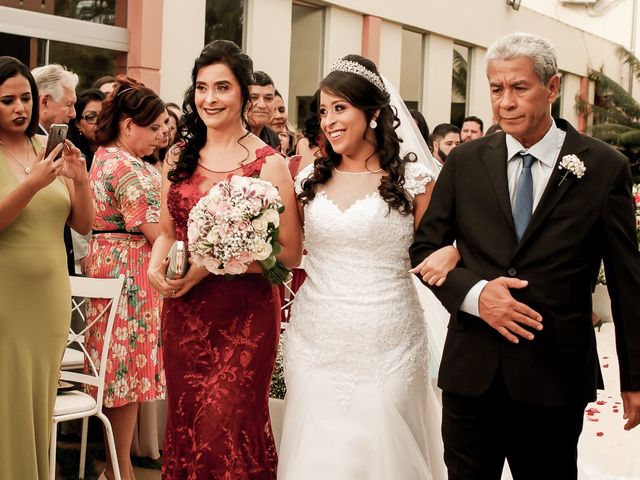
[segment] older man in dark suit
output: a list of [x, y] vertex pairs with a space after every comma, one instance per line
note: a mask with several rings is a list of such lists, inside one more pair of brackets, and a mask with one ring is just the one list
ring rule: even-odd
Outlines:
[[626, 430], [640, 424], [640, 265], [628, 160], [608, 145], [578, 133], [568, 122], [550, 117], [550, 106], [558, 96], [559, 81], [555, 48], [548, 41], [534, 35], [519, 33], [498, 40], [487, 52], [487, 69], [494, 115], [504, 131], [459, 146], [452, 151], [436, 184], [429, 208], [421, 223], [410, 255], [415, 266], [437, 249], [456, 241], [462, 259], [441, 287], [431, 287], [451, 314], [438, 381], [443, 391], [443, 434], [449, 479], [499, 479], [506, 458], [515, 479], [576, 479], [577, 444], [587, 403], [595, 399], [600, 379], [595, 337], [591, 321], [591, 292], [600, 264], [604, 260], [615, 325]]

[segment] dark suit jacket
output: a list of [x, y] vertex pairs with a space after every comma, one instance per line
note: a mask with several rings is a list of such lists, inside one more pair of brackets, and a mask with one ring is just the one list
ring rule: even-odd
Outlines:
[[[599, 367], [591, 318], [591, 294], [601, 259], [604, 259], [615, 324], [622, 390], [640, 390], [640, 256], [636, 237], [629, 162], [625, 157], [604, 143], [580, 134], [564, 120], [556, 119], [557, 126], [568, 133], [559, 155], [575, 154], [585, 163], [586, 173], [580, 180], [570, 173], [560, 186], [562, 172], [556, 167], [520, 243], [514, 231], [507, 179], [507, 150], [503, 132], [460, 145], [452, 151], [436, 183], [428, 210], [423, 218], [410, 251], [412, 264], [416, 265], [433, 251], [456, 240], [462, 258], [442, 287], [432, 289], [451, 315], [439, 376], [439, 386], [447, 391], [474, 396], [486, 391], [498, 371], [502, 371], [507, 388], [515, 399], [532, 405], [553, 406], [594, 400], [598, 383]], [[466, 294], [481, 279], [491, 280], [500, 276], [509, 276], [530, 281], [526, 289], [512, 291], [512, 295], [542, 314], [544, 328], [533, 341], [523, 340], [513, 345], [482, 320], [458, 310]]]

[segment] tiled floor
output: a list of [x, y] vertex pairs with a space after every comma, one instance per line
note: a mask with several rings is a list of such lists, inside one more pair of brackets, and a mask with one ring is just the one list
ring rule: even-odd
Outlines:
[[[589, 405], [585, 414], [586, 419], [579, 446], [580, 480], [640, 480], [640, 427], [626, 433], [622, 428], [623, 423], [620, 399], [617, 362], [615, 352], [615, 335], [612, 323], [605, 323], [597, 334], [598, 348], [606, 389], [598, 394], [598, 402]], [[274, 433], [278, 445], [280, 439], [283, 401], [271, 399], [270, 404]], [[136, 480], [160, 480], [161, 476], [160, 470], [135, 467]], [[100, 472], [104, 464], [96, 461], [94, 468], [96, 472]], [[504, 480], [511, 477], [505, 471]], [[66, 480], [60, 476], [56, 476], [57, 480]], [[87, 480], [93, 480], [94, 477], [87, 476]]]

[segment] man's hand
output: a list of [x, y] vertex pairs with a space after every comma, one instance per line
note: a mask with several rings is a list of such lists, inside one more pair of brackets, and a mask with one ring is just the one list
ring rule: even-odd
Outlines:
[[482, 319], [506, 338], [513, 343], [519, 343], [519, 336], [529, 340], [534, 340], [534, 335], [520, 325], [524, 325], [542, 331], [542, 319], [541, 315], [526, 305], [515, 300], [511, 295], [509, 289], [519, 289], [524, 288], [528, 285], [528, 281], [505, 277], [499, 277], [487, 283], [480, 294], [479, 299], [479, 312]]
[[624, 426], [624, 430], [630, 430], [640, 424], [640, 391], [626, 391], [621, 393], [623, 404], [623, 418], [627, 420]]

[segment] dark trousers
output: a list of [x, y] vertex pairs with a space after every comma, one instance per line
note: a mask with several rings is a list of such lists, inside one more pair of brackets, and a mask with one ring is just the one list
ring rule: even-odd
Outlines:
[[487, 392], [478, 397], [470, 397], [445, 391], [442, 396], [443, 406], [442, 431], [445, 449], [444, 455], [449, 480], [499, 480], [506, 459], [515, 480], [571, 480], [577, 478], [577, 444], [582, 428], [586, 403], [557, 407], [542, 407], [523, 404], [512, 399], [503, 382], [502, 373], [499, 373]]

